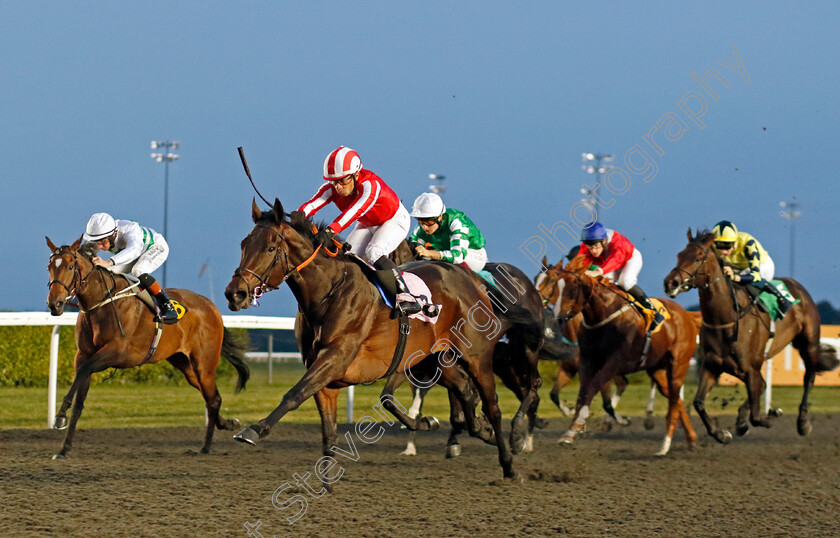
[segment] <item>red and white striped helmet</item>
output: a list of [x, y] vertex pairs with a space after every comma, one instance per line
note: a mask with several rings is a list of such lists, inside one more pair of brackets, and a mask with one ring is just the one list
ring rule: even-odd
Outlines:
[[356, 173], [362, 169], [362, 163], [360, 157], [356, 151], [344, 146], [341, 146], [333, 151], [326, 157], [323, 168], [324, 173], [323, 176], [324, 180], [331, 181]]

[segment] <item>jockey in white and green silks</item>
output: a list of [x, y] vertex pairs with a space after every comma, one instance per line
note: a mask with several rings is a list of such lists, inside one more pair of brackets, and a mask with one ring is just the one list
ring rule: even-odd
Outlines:
[[457, 264], [464, 264], [474, 271], [481, 271], [487, 262], [484, 237], [472, 221], [463, 212], [451, 208], [447, 210], [442, 200], [436, 193], [424, 193], [415, 200], [411, 216], [417, 218], [419, 225], [409, 237], [409, 243], [417, 243], [413, 250], [420, 256]]
[[726, 264], [723, 268], [725, 275], [732, 280], [741, 284], [750, 284], [763, 291], [767, 291], [774, 294], [778, 299], [780, 311], [784, 314], [793, 304], [774, 286], [770, 282], [774, 277], [775, 267], [773, 261], [767, 252], [756, 239], [746, 232], [739, 232], [736, 226], [730, 221], [719, 221], [712, 230], [715, 239], [714, 246], [719, 256]]

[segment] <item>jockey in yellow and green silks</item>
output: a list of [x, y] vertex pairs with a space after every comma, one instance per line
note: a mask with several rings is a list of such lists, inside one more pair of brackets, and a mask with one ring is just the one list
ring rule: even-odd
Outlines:
[[719, 221], [712, 230], [715, 239], [714, 246], [719, 256], [726, 264], [723, 268], [724, 273], [732, 280], [741, 284], [751, 284], [758, 289], [772, 293], [778, 298], [780, 311], [784, 314], [793, 304], [774, 286], [769, 282], [774, 278], [775, 267], [773, 261], [767, 252], [756, 239], [746, 232], [739, 232], [736, 226], [730, 221]]

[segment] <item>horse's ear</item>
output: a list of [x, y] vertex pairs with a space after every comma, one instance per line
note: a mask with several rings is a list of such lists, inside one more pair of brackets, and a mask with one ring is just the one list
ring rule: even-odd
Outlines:
[[256, 203], [255, 198], [253, 198], [252, 201], [252, 219], [256, 224], [261, 217], [262, 213], [259, 207]]
[[274, 203], [272, 210], [276, 223], [279, 224], [283, 221], [284, 213], [283, 207], [281, 202], [276, 197]]
[[549, 267], [547, 258], [548, 257], [544, 256], [541, 261], [541, 265], [545, 268], [547, 268]]
[[72, 251], [77, 251], [82, 242], [84, 236], [80, 236], [70, 247]]
[[53, 243], [48, 236], [45, 236], [46, 242], [51, 252], [54, 252], [58, 250], [58, 249]]
[[692, 242], [694, 239], [692, 235], [691, 228], [689, 227], [687, 231], [687, 237], [689, 242]]

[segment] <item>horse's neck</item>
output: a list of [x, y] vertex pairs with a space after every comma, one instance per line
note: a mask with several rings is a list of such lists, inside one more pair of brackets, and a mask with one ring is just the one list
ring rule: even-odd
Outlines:
[[309, 318], [314, 315], [318, 316], [327, 311], [324, 307], [331, 300], [328, 296], [345, 280], [362, 277], [361, 272], [355, 264], [349, 263], [338, 257], [330, 258], [318, 255], [310, 264], [300, 270], [298, 275], [288, 280], [289, 286], [297, 301], [302, 312]]
[[737, 313], [735, 307], [733, 294], [727, 279], [723, 276], [722, 271], [715, 274], [710, 274], [710, 285], [699, 289], [700, 308], [703, 319], [712, 324], [727, 323], [737, 319]]
[[583, 316], [586, 324], [591, 326], [597, 324], [616, 312], [627, 303], [622, 298], [619, 294], [602, 285], [594, 284], [592, 289], [592, 293], [590, 298], [585, 305], [583, 311]]
[[[105, 271], [97, 268], [91, 264], [88, 275], [77, 289], [77, 298], [80, 304], [80, 307], [86, 310], [94, 307], [115, 294], [129, 286], [126, 278], [111, 274], [105, 274]], [[81, 268], [83, 272], [87, 268]]]

